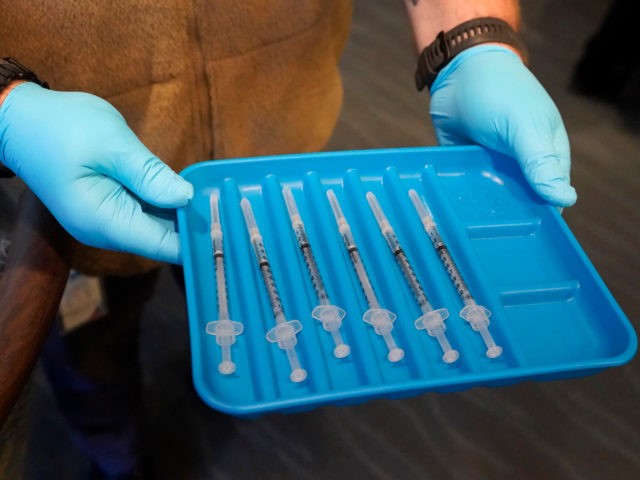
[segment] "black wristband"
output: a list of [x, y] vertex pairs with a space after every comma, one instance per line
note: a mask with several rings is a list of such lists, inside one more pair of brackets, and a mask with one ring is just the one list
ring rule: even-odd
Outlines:
[[45, 88], [49, 88], [49, 85], [44, 81], [38, 78], [36, 74], [13, 58], [7, 57], [0, 59], [0, 93], [11, 83], [17, 80], [21, 80], [33, 82]]
[[426, 86], [430, 87], [441, 70], [458, 54], [467, 49], [480, 44], [496, 42], [509, 45], [518, 50], [526, 60], [526, 50], [516, 31], [506, 22], [500, 19], [491, 17], [484, 17], [475, 19], [465, 22], [446, 32], [442, 31], [437, 35], [436, 39], [421, 52], [418, 58], [418, 64], [415, 76], [416, 87], [420, 91]]

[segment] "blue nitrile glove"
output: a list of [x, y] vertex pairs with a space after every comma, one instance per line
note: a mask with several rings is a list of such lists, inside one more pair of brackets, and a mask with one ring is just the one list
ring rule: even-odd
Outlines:
[[50, 91], [32, 83], [16, 85], [0, 107], [0, 161], [16, 173], [42, 201], [67, 231], [80, 241], [92, 246], [137, 254], [161, 261], [180, 263], [179, 236], [173, 228], [167, 228], [167, 223], [143, 210], [144, 203], [170, 210], [185, 205], [193, 197], [193, 187], [152, 154], [137, 138], [118, 111], [106, 101], [87, 93]]
[[497, 45], [479, 45], [459, 53], [438, 75], [431, 88], [430, 112], [438, 141], [441, 145], [460, 145], [476, 143], [508, 155], [517, 159], [527, 179], [535, 191], [547, 202], [558, 207], [567, 207], [573, 205], [577, 198], [575, 190], [569, 183], [570, 167], [570, 151], [568, 137], [558, 109], [543, 87], [515, 53], [507, 48]]

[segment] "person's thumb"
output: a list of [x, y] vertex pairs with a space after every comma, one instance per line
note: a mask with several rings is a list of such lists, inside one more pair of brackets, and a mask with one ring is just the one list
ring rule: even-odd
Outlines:
[[513, 147], [514, 153], [522, 168], [524, 174], [533, 189], [547, 202], [557, 207], [568, 207], [574, 205], [577, 199], [576, 191], [570, 184], [570, 169], [571, 165], [569, 141], [564, 126], [552, 132], [538, 132], [534, 136], [527, 128], [521, 131], [520, 138], [516, 137]]
[[187, 204], [193, 196], [193, 186], [177, 174], [144, 146], [141, 143], [139, 147], [123, 156], [122, 161], [118, 162], [113, 173], [114, 177], [130, 190], [134, 195], [151, 204], [163, 208], [176, 208]]

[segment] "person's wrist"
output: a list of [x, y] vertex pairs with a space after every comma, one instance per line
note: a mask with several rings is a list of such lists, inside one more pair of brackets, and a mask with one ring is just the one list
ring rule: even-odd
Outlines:
[[431, 87], [441, 71], [446, 68], [449, 63], [466, 50], [484, 44], [504, 46], [514, 52], [526, 63], [527, 59], [526, 49], [517, 32], [508, 22], [496, 17], [483, 17], [472, 19], [462, 23], [447, 31], [440, 31], [433, 41], [419, 53], [415, 76], [416, 88], [420, 91], [426, 87]]
[[529, 60], [527, 56], [520, 50], [508, 44], [497, 42], [490, 42], [483, 45], [491, 45], [503, 48], [512, 52], [516, 54], [522, 60], [523, 64], [528, 65]]
[[[13, 81], [3, 89], [0, 92], [0, 112], [2, 111], [2, 107], [6, 99], [13, 90], [19, 85], [26, 82], [26, 80], [16, 80]], [[4, 160], [0, 151], [0, 178], [11, 178], [15, 176], [15, 172], [5, 165]]]
[[526, 64], [518, 51], [504, 44], [498, 43], [487, 43], [477, 45], [463, 51], [457, 55], [440, 71], [432, 84], [429, 88], [431, 95], [436, 91], [446, 84], [446, 80], [464, 64], [471, 60], [474, 57], [481, 55], [485, 59], [483, 65], [485, 68], [477, 74], [490, 75], [496, 61], [505, 62], [516, 62], [526, 68]]
[[14, 88], [20, 84], [24, 83], [27, 81], [25, 80], [14, 80], [5, 88], [1, 91], [0, 92], [0, 107], [1, 107], [7, 97]]

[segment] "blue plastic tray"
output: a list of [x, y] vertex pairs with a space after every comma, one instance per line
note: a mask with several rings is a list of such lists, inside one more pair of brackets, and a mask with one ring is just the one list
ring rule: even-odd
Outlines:
[[[291, 155], [199, 163], [188, 168], [181, 175], [195, 185], [194, 201], [178, 212], [188, 304], [194, 384], [203, 401], [217, 410], [239, 416], [303, 410], [324, 404], [351, 404], [378, 397], [395, 398], [431, 391], [452, 391], [478, 386], [498, 386], [526, 380], [548, 380], [583, 375], [628, 362], [636, 352], [637, 338], [632, 327], [557, 211], [545, 204], [532, 192], [515, 161], [478, 147], [429, 147]], [[274, 326], [273, 315], [240, 208], [241, 197], [250, 199], [261, 232], [287, 318], [303, 322], [296, 349], [309, 378], [301, 384], [291, 383], [286, 353], [264, 339], [266, 332]], [[408, 189], [415, 189], [427, 200], [442, 235], [478, 303], [492, 310], [490, 331], [504, 351], [499, 359], [487, 359], [482, 340], [458, 314], [462, 305], [408, 197]], [[448, 339], [461, 355], [457, 363], [445, 365], [436, 340], [413, 326], [421, 311], [383, 238], [365, 197], [367, 190], [375, 194], [395, 230], [434, 308], [447, 308], [451, 315], [446, 322]], [[244, 324], [244, 332], [231, 349], [238, 371], [226, 377], [216, 371], [221, 351], [204, 327], [217, 316], [215, 275], [210, 236], [209, 195], [216, 190], [220, 197], [230, 317]], [[317, 302], [303, 259], [297, 246], [281, 191], [283, 186], [291, 187], [332, 302], [347, 311], [341, 332], [353, 351], [343, 360], [332, 356], [333, 339], [310, 314]], [[325, 193], [330, 188], [336, 192], [381, 305], [397, 314], [393, 332], [399, 346], [405, 349], [405, 358], [395, 365], [386, 359], [386, 345], [361, 318], [368, 306], [340, 236]]]

